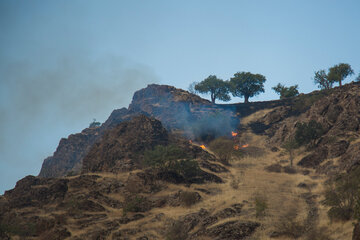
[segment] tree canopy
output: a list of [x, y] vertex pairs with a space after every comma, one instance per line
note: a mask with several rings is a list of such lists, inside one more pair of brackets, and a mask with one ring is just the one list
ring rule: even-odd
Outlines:
[[199, 83], [195, 85], [194, 89], [198, 92], [201, 93], [206, 94], [210, 94], [212, 103], [215, 103], [215, 100], [218, 99], [224, 101], [230, 101], [229, 88], [229, 84], [221, 79], [217, 78], [215, 75], [211, 75]]
[[328, 78], [328, 74], [326, 74], [325, 70], [320, 70], [316, 72], [315, 71], [314, 82], [314, 83], [318, 85], [318, 88], [323, 89], [331, 89], [333, 85], [333, 83], [335, 82]]
[[240, 97], [244, 97], [245, 101], [245, 103], [248, 103], [249, 98], [257, 95], [263, 92], [265, 92], [264, 87], [264, 83], [266, 80], [265, 76], [264, 76], [260, 74], [253, 74], [249, 72], [239, 72], [235, 73], [233, 78], [230, 79], [230, 91], [235, 98], [235, 96]]
[[350, 65], [345, 63], [341, 63], [339, 64], [334, 66], [330, 68], [329, 67], [328, 79], [333, 82], [339, 82], [339, 86], [341, 87], [342, 86], [342, 82], [346, 77], [354, 74], [354, 72]]
[[296, 96], [299, 94], [298, 87], [298, 85], [290, 86], [291, 87], [286, 87], [280, 83], [276, 86], [271, 88], [276, 92], [276, 93], [280, 95], [280, 99], [288, 98]]

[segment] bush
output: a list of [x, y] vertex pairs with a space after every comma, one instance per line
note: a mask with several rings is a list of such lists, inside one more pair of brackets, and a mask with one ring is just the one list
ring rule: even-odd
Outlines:
[[276, 231], [279, 235], [291, 237], [291, 238], [296, 239], [303, 235], [305, 232], [305, 227], [302, 221], [297, 219], [298, 217], [298, 209], [295, 207], [290, 207], [289, 209], [280, 216], [277, 222], [275, 227]]
[[196, 192], [190, 192], [184, 191], [186, 192], [181, 192], [179, 198], [182, 204], [187, 207], [194, 205], [195, 203], [199, 201], [200, 197], [200, 195]]
[[188, 235], [188, 232], [184, 222], [180, 221], [174, 221], [168, 229], [166, 233], [166, 240], [183, 240], [187, 239]]
[[280, 95], [280, 99], [290, 98], [298, 95], [299, 94], [298, 89], [298, 85], [290, 86], [291, 87], [286, 87], [283, 85], [279, 83], [278, 85], [272, 88], [276, 93]]
[[95, 128], [100, 126], [101, 124], [101, 123], [96, 121], [96, 119], [94, 119], [92, 120], [94, 121], [89, 124], [89, 128]]
[[325, 196], [324, 204], [331, 207], [328, 213], [330, 219], [335, 220], [345, 221], [357, 216], [355, 214], [357, 206], [360, 201], [360, 195], [359, 191], [360, 185], [360, 169], [359, 167], [348, 174], [341, 174], [329, 180], [326, 185]]
[[345, 221], [349, 220], [353, 218], [359, 218], [357, 213], [359, 209], [360, 203], [360, 167], [359, 167], [349, 173], [340, 174], [327, 181], [326, 185], [325, 194], [325, 198], [322, 203], [326, 205], [331, 207], [328, 213], [329, 219], [336, 221]]
[[141, 196], [137, 196], [137, 195], [134, 197], [130, 197], [125, 200], [123, 208], [123, 215], [125, 215], [129, 212], [142, 212], [144, 211], [146, 207], [145, 204], [146, 198]]
[[296, 126], [295, 139], [295, 140], [299, 146], [309, 143], [312, 148], [315, 144], [315, 140], [322, 136], [324, 134], [324, 130], [321, 124], [315, 121], [316, 120], [311, 120], [310, 122], [306, 123], [300, 123]]
[[229, 164], [229, 161], [233, 153], [234, 149], [234, 143], [232, 140], [222, 137], [221, 137], [212, 141], [209, 145], [210, 150], [214, 152], [219, 158], [221, 162], [227, 165]]
[[145, 151], [144, 156], [144, 164], [147, 166], [159, 169], [163, 171], [173, 171], [184, 177], [186, 179], [196, 176], [199, 173], [200, 169], [198, 165], [197, 161], [190, 159], [189, 155], [176, 145], [170, 145], [166, 146], [158, 145], [152, 150]]
[[256, 217], [261, 217], [265, 216], [265, 213], [268, 208], [267, 202], [267, 198], [264, 196], [259, 194], [255, 196], [255, 203]]

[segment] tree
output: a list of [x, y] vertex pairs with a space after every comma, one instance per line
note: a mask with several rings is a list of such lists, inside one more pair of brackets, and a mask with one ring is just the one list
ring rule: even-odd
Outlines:
[[195, 87], [194, 87], [197, 92], [206, 94], [210, 93], [212, 103], [215, 103], [215, 100], [218, 99], [224, 101], [230, 101], [229, 88], [229, 87], [228, 83], [218, 78], [214, 75], [211, 75], [205, 79], [201, 82], [195, 85]]
[[359, 74], [355, 80], [356, 82], [360, 82], [360, 72]]
[[230, 90], [233, 96], [242, 97], [244, 97], [245, 101], [243, 102], [248, 103], [249, 98], [257, 95], [262, 92], [265, 92], [264, 87], [264, 83], [266, 80], [265, 76], [264, 76], [260, 74], [253, 74], [249, 72], [238, 72], [236, 73], [235, 73], [233, 78], [230, 79]]
[[293, 138], [292, 138], [288, 140], [282, 145], [282, 149], [283, 147], [289, 155], [290, 161], [290, 165], [292, 168], [293, 164], [294, 154], [294, 150], [299, 147], [297, 141]]
[[334, 82], [333, 79], [329, 79], [328, 76], [328, 74], [326, 74], [325, 70], [321, 70], [316, 72], [315, 71], [314, 81], [315, 85], [316, 83], [320, 89], [331, 89], [333, 85]]
[[342, 86], [342, 82], [346, 77], [354, 74], [354, 72], [350, 65], [349, 64], [341, 63], [339, 64], [334, 66], [330, 68], [329, 67], [328, 79], [333, 82], [339, 82], [339, 86], [341, 87]]
[[299, 94], [298, 87], [298, 85], [290, 86], [291, 87], [286, 87], [283, 85], [279, 83], [278, 85], [272, 88], [276, 93], [280, 95], [280, 99], [288, 98], [296, 96]]
[[316, 139], [320, 138], [324, 133], [325, 132], [321, 124], [321, 123], [316, 122], [315, 120], [311, 120], [310, 122], [306, 123], [299, 123], [296, 127], [295, 138], [296, 142], [300, 145], [302, 145], [310, 143], [310, 147], [314, 147]]
[[188, 90], [189, 92], [193, 94], [197, 94], [197, 90], [195, 90], [195, 86], [199, 83], [197, 82], [193, 82], [189, 85]]
[[95, 118], [92, 120], [94, 121], [89, 124], [89, 128], [95, 128], [100, 126], [102, 124], [99, 122], [97, 122]]

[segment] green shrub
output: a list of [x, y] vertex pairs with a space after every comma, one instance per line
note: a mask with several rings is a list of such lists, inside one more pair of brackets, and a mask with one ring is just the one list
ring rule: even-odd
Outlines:
[[349, 220], [353, 218], [358, 218], [358, 212], [360, 204], [360, 166], [349, 173], [340, 174], [334, 177], [327, 181], [325, 191], [325, 198], [322, 203], [326, 205], [331, 207], [328, 213], [329, 219], [336, 221], [345, 221]]
[[197, 161], [191, 159], [189, 155], [181, 148], [175, 145], [161, 146], [163, 145], [158, 145], [152, 150], [145, 151], [144, 156], [144, 164], [147, 166], [159, 169], [165, 171], [173, 171], [184, 177], [185, 179], [190, 178], [195, 176], [199, 173], [200, 169], [198, 165]]
[[36, 224], [34, 223], [25, 223], [21, 222], [21, 220], [16, 219], [14, 220], [13, 220], [9, 223], [1, 223], [0, 226], [0, 233], [2, 232], [6, 234], [24, 236], [33, 236], [36, 232]]
[[268, 208], [267, 202], [267, 198], [263, 195], [257, 194], [255, 197], [255, 203], [256, 217], [261, 217], [265, 216], [265, 213]]
[[188, 232], [184, 222], [180, 221], [174, 221], [167, 230], [166, 233], [166, 240], [184, 240], [188, 238]]
[[290, 161], [290, 165], [292, 168], [293, 164], [294, 154], [294, 150], [299, 147], [299, 145], [295, 139], [293, 138], [291, 138], [287, 140], [282, 146], [289, 155]]
[[129, 212], [140, 212], [144, 211], [144, 204], [146, 200], [146, 198], [141, 196], [137, 196], [137, 194], [135, 197], [131, 197], [127, 198], [126, 199], [124, 203], [123, 210], [123, 215], [125, 215]]
[[279, 83], [278, 85], [272, 88], [276, 93], [280, 95], [280, 99], [290, 98], [298, 95], [299, 94], [298, 89], [298, 85], [290, 86], [291, 87], [286, 87], [283, 85]]
[[195, 204], [199, 200], [199, 196], [198, 193], [194, 192], [190, 192], [184, 191], [186, 192], [181, 192], [179, 197], [180, 201], [184, 206], [188, 207]]
[[96, 121], [96, 119], [94, 119], [92, 120], [94, 121], [89, 124], [89, 128], [95, 128], [100, 126], [101, 124], [101, 123]]
[[326, 96], [327, 96], [332, 93], [333, 89], [329, 89], [327, 90], [323, 90], [319, 91], [309, 94], [298, 96], [293, 106], [293, 112], [298, 113], [302, 113], [309, 109], [314, 103]]
[[324, 130], [321, 124], [315, 121], [316, 120], [311, 120], [310, 122], [306, 123], [300, 123], [296, 126], [295, 139], [297, 143], [301, 146], [301, 145], [305, 145], [309, 143], [312, 148], [315, 144], [315, 140], [322, 136], [324, 134]]
[[210, 150], [214, 152], [219, 158], [221, 162], [225, 164], [229, 164], [229, 161], [234, 151], [234, 143], [232, 140], [222, 137], [220, 137], [210, 142], [209, 146]]

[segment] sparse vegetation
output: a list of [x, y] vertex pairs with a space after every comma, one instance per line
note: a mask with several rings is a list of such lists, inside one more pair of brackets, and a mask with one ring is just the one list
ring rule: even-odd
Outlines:
[[158, 145], [152, 150], [145, 151], [144, 156], [144, 164], [147, 166], [159, 169], [163, 171], [173, 171], [181, 175], [186, 179], [197, 175], [200, 169], [197, 162], [191, 159], [190, 156], [179, 147], [175, 145], [170, 145], [166, 146]]
[[328, 213], [329, 218], [334, 221], [345, 221], [349, 220], [353, 218], [359, 217], [356, 210], [359, 210], [360, 198], [360, 167], [359, 167], [349, 173], [340, 174], [328, 180], [326, 185], [325, 196], [323, 203], [324, 204], [331, 207]]
[[265, 216], [266, 210], [268, 209], [268, 205], [266, 196], [261, 194], [256, 194], [254, 198], [256, 214], [256, 217], [259, 218]]
[[14, 219], [12, 222], [8, 223], [1, 223], [0, 226], [0, 233], [2, 233], [2, 232], [6, 234], [24, 236], [31, 236], [35, 234], [36, 230], [36, 226], [35, 224], [30, 222], [30, 223], [23, 224], [19, 219]]
[[179, 221], [174, 221], [167, 230], [166, 235], [166, 240], [183, 240], [187, 239], [188, 235], [188, 233], [185, 225], [183, 221], [177, 220]]
[[95, 128], [100, 126], [102, 124], [99, 122], [97, 122], [95, 118], [92, 120], [94, 121], [89, 124], [89, 128]]
[[293, 206], [295, 207], [291, 207], [284, 212], [284, 213], [279, 216], [278, 220], [275, 225], [276, 230], [275, 230], [278, 234], [282, 236], [287, 236], [296, 239], [303, 235], [305, 232], [305, 227], [302, 220], [298, 219], [298, 215], [299, 211], [297, 207]]
[[210, 150], [214, 152], [220, 159], [221, 162], [227, 165], [229, 164], [229, 161], [233, 153], [234, 149], [234, 143], [232, 140], [222, 137], [220, 137], [211, 142], [209, 145]]
[[146, 199], [146, 198], [141, 196], [135, 195], [136, 196], [127, 197], [125, 200], [123, 208], [123, 215], [125, 215], [129, 212], [142, 212], [144, 209], [144, 203]]

